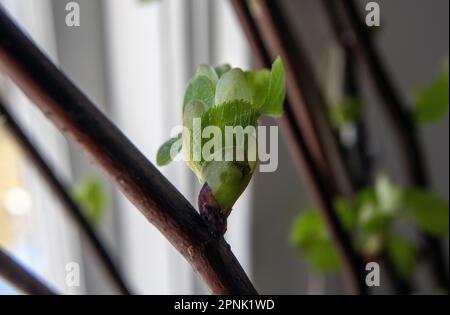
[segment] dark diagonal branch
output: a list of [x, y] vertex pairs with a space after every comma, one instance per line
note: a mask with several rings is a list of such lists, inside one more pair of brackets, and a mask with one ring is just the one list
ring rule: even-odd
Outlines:
[[9, 75], [31, 100], [60, 130], [63, 134], [76, 143], [95, 161], [99, 164], [117, 186], [151, 223], [156, 226], [175, 248], [181, 253], [203, 280], [214, 294], [256, 294], [256, 291], [223, 237], [214, 237], [199, 215], [189, 203], [122, 133], [118, 128], [105, 117], [83, 93], [60, 71], [48, 59], [19, 29], [0, 8], [0, 70]]
[[[396, 90], [392, 81], [376, 49], [368, 29], [364, 24], [358, 12], [356, 5], [353, 0], [339, 1], [322, 0], [337, 38], [343, 46], [349, 47], [354, 51], [354, 55], [359, 57], [366, 69], [381, 100], [380, 104], [394, 132], [394, 136], [400, 152], [401, 161], [404, 166], [406, 176], [411, 184], [420, 187], [428, 187], [427, 173], [415, 124], [407, 107]], [[439, 240], [429, 235], [424, 235], [430, 254], [431, 262], [437, 285], [448, 290], [449, 286], [448, 269], [442, 248]]]
[[0, 97], [0, 116], [5, 117], [5, 126], [19, 144], [28, 158], [32, 161], [55, 195], [59, 200], [68, 214], [75, 222], [88, 242], [94, 250], [111, 281], [122, 294], [130, 294], [130, 293], [119, 271], [116, 267], [105, 246], [91, 226], [76, 203], [68, 193], [66, 187], [58, 177], [54, 173], [51, 168], [31, 142], [19, 125], [8, 111], [2, 99]]
[[55, 293], [50, 289], [34, 275], [25, 268], [23, 267], [11, 257], [0, 248], [0, 276], [2, 277], [17, 289], [27, 294], [36, 295], [54, 295]]
[[[291, 97], [285, 102], [285, 115], [283, 115], [282, 126], [284, 132], [287, 137], [290, 149], [296, 163], [301, 161], [302, 165], [305, 170], [317, 201], [323, 215], [343, 261], [344, 269], [347, 273], [352, 292], [355, 293], [365, 293], [366, 289], [364, 284], [363, 263], [360, 257], [354, 251], [347, 233], [343, 229], [333, 207], [333, 197], [335, 194], [334, 187], [330, 186], [327, 180], [325, 180], [316, 160], [305, 139], [304, 132], [300, 127], [301, 122], [294, 113], [291, 103]], [[261, 36], [259, 30], [247, 5], [246, 1], [236, 0], [230, 0], [246, 34], [254, 55], [258, 64], [263, 67], [269, 67], [271, 62], [271, 57]]]

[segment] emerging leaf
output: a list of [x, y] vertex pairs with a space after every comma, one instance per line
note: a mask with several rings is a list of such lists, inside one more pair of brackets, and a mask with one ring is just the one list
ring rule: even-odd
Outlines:
[[244, 73], [241, 69], [235, 68], [225, 73], [220, 79], [216, 87], [215, 101], [214, 102], [216, 106], [221, 104], [228, 103], [234, 101], [245, 101], [251, 104], [252, 102], [252, 96], [250, 88], [248, 84]]
[[223, 76], [223, 74], [224, 74], [230, 70], [231, 70], [231, 66], [227, 64], [222, 64], [224, 65], [221, 65], [215, 68], [216, 73], [219, 78]]
[[182, 135], [181, 133], [176, 137], [172, 138], [165, 142], [159, 149], [157, 153], [157, 165], [160, 166], [164, 166], [170, 163], [181, 150], [182, 148]]
[[207, 77], [210, 79], [214, 86], [215, 87], [219, 79], [219, 77], [216, 71], [211, 65], [203, 64], [198, 66], [196, 76], [200, 76], [202, 75]]
[[264, 105], [260, 109], [262, 114], [277, 116], [281, 115], [283, 112], [283, 105], [285, 97], [285, 72], [283, 63], [280, 57], [278, 57], [273, 64], [270, 76], [268, 90]]
[[246, 72], [246, 76], [247, 80], [252, 92], [253, 103], [253, 107], [257, 109], [261, 109], [265, 105], [267, 97], [269, 87], [270, 79], [271, 74], [269, 70], [265, 69], [261, 69], [263, 70], [251, 71]]
[[186, 90], [183, 103], [183, 110], [185, 105], [192, 101], [201, 101], [205, 103], [209, 107], [214, 105], [215, 85], [206, 75], [200, 75], [193, 78], [189, 83]]

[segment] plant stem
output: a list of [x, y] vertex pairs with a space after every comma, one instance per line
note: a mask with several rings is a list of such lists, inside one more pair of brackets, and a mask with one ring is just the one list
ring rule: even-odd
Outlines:
[[[335, 194], [334, 185], [330, 185], [324, 178], [330, 179], [323, 176], [324, 172], [320, 169], [317, 157], [309, 147], [304, 134], [306, 132], [299, 127], [302, 123], [293, 112], [293, 108], [290, 102], [291, 98], [285, 102], [285, 115], [283, 115], [282, 127], [289, 141], [291, 151], [295, 158], [296, 163], [301, 161], [307, 175], [322, 214], [340, 253], [350, 286], [351, 292], [357, 294], [366, 292], [366, 287], [364, 282], [363, 265], [362, 259], [354, 250], [348, 235], [344, 230], [334, 210], [333, 203], [333, 197]], [[247, 5], [246, 1], [232, 0], [233, 6], [250, 43], [254, 54], [259, 64], [264, 67], [270, 67], [271, 59], [270, 55], [262, 38], [259, 30]]]
[[24, 92], [30, 99], [60, 130], [63, 134], [76, 143], [98, 163], [125, 195], [189, 262], [213, 293], [220, 294], [258, 294], [222, 236], [216, 239], [194, 208], [122, 133], [119, 129], [102, 114], [95, 106], [19, 29], [0, 8], [0, 67]]
[[27, 294], [36, 295], [54, 295], [55, 293], [50, 289], [40, 280], [35, 276], [23, 267], [5, 252], [0, 248], [0, 275], [6, 280], [19, 290]]
[[90, 224], [77, 204], [67, 191], [66, 186], [55, 174], [51, 168], [23, 131], [19, 125], [8, 111], [3, 101], [0, 98], [0, 116], [4, 116], [5, 120], [5, 127], [15, 138], [27, 156], [34, 164], [55, 195], [59, 200], [68, 214], [75, 222], [94, 251], [110, 279], [121, 294], [130, 294], [126, 284], [103, 243]]

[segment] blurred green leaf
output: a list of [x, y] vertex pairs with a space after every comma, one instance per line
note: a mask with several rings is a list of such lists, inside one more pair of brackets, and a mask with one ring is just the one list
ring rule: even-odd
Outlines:
[[271, 69], [268, 88], [267, 95], [265, 99], [265, 103], [260, 108], [261, 113], [266, 115], [279, 116], [283, 113], [283, 106], [285, 98], [286, 93], [285, 88], [285, 72], [284, 65], [281, 58], [279, 56], [272, 65], [272, 69]]
[[390, 236], [387, 240], [387, 252], [399, 275], [405, 279], [410, 278], [414, 272], [417, 262], [416, 252], [414, 247], [412, 243], [404, 239], [394, 236]]
[[318, 240], [323, 240], [327, 238], [327, 236], [324, 230], [322, 219], [319, 214], [316, 210], [310, 209], [299, 214], [294, 223], [291, 233], [290, 239], [293, 245], [299, 248], [305, 248], [309, 246], [313, 243]]
[[378, 234], [386, 232], [387, 228], [390, 226], [391, 222], [392, 216], [380, 210], [381, 209], [374, 204], [366, 204], [360, 209], [359, 214], [358, 221], [364, 232], [371, 234]]
[[417, 89], [415, 93], [414, 110], [414, 115], [417, 122], [421, 124], [432, 123], [444, 118], [448, 111], [449, 101], [449, 70], [448, 59], [447, 59], [437, 79], [428, 86]]
[[207, 76], [203, 75], [198, 75], [189, 81], [184, 97], [183, 106], [183, 112], [185, 106], [190, 102], [197, 100], [204, 102], [209, 107], [214, 106], [215, 89], [215, 85]]
[[362, 112], [363, 104], [361, 99], [357, 97], [346, 96], [337, 104], [330, 106], [330, 118], [332, 123], [336, 128], [340, 128], [350, 123], [355, 122], [360, 119]]
[[334, 247], [320, 215], [316, 210], [309, 210], [303, 212], [297, 217], [291, 230], [290, 240], [295, 247], [303, 252], [314, 268], [324, 271], [329, 271], [336, 270], [339, 266], [339, 261]]
[[402, 204], [402, 190], [399, 186], [394, 184], [386, 175], [381, 175], [376, 178], [375, 185], [375, 190], [376, 196], [378, 203], [378, 207], [383, 211], [387, 213], [393, 213], [399, 210]]
[[329, 238], [328, 240], [318, 241], [314, 243], [314, 245], [309, 248], [307, 252], [307, 255], [311, 262], [314, 268], [320, 271], [334, 271], [339, 269], [340, 265], [340, 261], [332, 241]]
[[448, 236], [449, 232], [449, 210], [448, 205], [444, 200], [427, 190], [414, 188], [415, 189], [408, 189], [405, 193], [405, 202], [408, 213], [417, 223], [423, 231], [435, 236], [444, 237]]
[[350, 230], [356, 225], [357, 221], [357, 212], [347, 200], [343, 198], [336, 198], [334, 202], [334, 206], [341, 221], [341, 222], [345, 229]]
[[104, 214], [106, 203], [106, 198], [104, 190], [102, 184], [98, 179], [93, 177], [89, 177], [76, 186], [73, 191], [73, 195], [75, 200], [83, 211], [86, 216], [91, 223], [91, 224], [96, 225], [100, 222]]
[[182, 135], [181, 133], [176, 137], [172, 138], [168, 140], [163, 144], [160, 147], [157, 153], [157, 156], [156, 161], [158, 166], [164, 166], [170, 163], [177, 154], [181, 151], [182, 147]]

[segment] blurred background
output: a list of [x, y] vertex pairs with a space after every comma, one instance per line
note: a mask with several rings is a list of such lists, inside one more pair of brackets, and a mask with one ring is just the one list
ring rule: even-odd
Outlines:
[[[153, 163], [160, 144], [169, 137], [169, 131], [181, 121], [181, 104], [186, 84], [199, 63], [218, 65], [226, 63], [249, 70], [254, 64], [248, 43], [230, 3], [225, 0], [76, 0], [80, 7], [80, 27], [66, 26], [66, 0], [0, 0], [5, 8], [48, 56], [65, 72]], [[87, 215], [107, 244], [132, 289], [139, 294], [200, 294], [208, 292], [186, 262], [162, 236], [78, 149], [64, 139], [60, 134], [10, 81], [0, 75], [1, 90], [11, 104], [13, 112], [56, 171], [72, 188], [76, 199], [87, 204]], [[261, 294], [330, 294], [345, 293], [340, 270], [320, 270], [292, 242], [292, 229], [300, 212], [316, 207], [304, 176], [299, 176], [281, 132], [279, 133], [278, 170], [272, 173], [257, 173], [230, 216], [226, 239]], [[79, 232], [63, 212], [47, 186], [4, 128], [0, 128], [0, 245], [59, 291], [68, 294], [106, 294], [115, 293]], [[430, 84], [435, 80], [448, 53], [449, 43], [449, 2], [445, 0], [379, 0], [381, 11], [381, 26], [374, 36], [378, 49], [402, 97], [413, 103], [414, 87]], [[335, 37], [320, 0], [279, 0], [297, 36], [301, 36], [309, 58], [329, 102], [334, 103], [342, 99], [341, 83], [344, 76], [345, 57]], [[396, 145], [377, 105], [379, 101], [363, 74], [360, 84], [364, 102], [363, 114], [368, 134], [367, 154], [398, 186], [404, 182]], [[448, 204], [449, 176], [449, 147], [448, 112], [437, 122], [420, 126], [419, 133], [433, 192]], [[192, 173], [180, 161], [160, 170], [194, 205], [200, 188]], [[421, 286], [415, 293], [432, 293], [437, 291], [425, 266], [419, 259], [410, 278]], [[80, 287], [69, 287], [66, 283], [66, 264], [78, 262], [81, 273]], [[407, 226], [399, 226], [411, 243], [417, 243], [417, 231]], [[375, 293], [392, 293], [392, 286], [384, 280], [382, 268], [381, 285]], [[19, 293], [0, 279], [0, 294]], [[448, 233], [442, 239], [448, 269]], [[361, 16], [368, 0], [360, 0]], [[276, 125], [277, 120], [265, 119], [263, 124]]]

